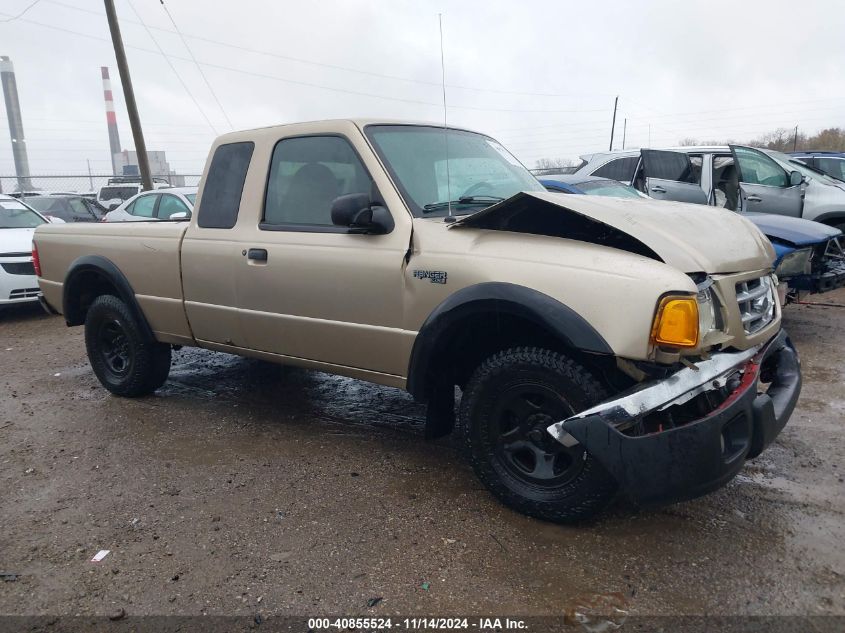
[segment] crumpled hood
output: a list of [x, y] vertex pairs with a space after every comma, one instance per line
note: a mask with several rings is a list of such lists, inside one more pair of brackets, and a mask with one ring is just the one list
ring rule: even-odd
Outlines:
[[814, 221], [788, 216], [759, 213], [748, 213], [744, 215], [768, 237], [785, 242], [795, 246], [805, 246], [824, 242], [841, 234], [840, 230]]
[[13, 229], [0, 229], [0, 255], [11, 253], [31, 253], [34, 228], [15, 228]]
[[771, 244], [748, 220], [733, 212], [713, 207], [674, 202], [573, 195], [549, 192], [523, 192], [474, 214], [457, 219], [449, 228], [470, 227], [547, 235], [590, 242], [633, 252], [658, 259], [683, 272], [730, 273], [764, 269], [772, 266], [775, 254]]

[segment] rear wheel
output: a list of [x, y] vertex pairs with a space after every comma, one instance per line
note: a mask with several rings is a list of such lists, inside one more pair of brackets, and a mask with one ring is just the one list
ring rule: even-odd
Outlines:
[[94, 300], [87, 312], [85, 326], [85, 338], [89, 361], [95, 374], [105, 388], [117, 395], [128, 397], [147, 395], [163, 385], [169, 373], [171, 361], [171, 349], [169, 345], [160, 343], [145, 336], [137, 320], [124, 302], [118, 298], [110, 295], [103, 295]]
[[617, 489], [616, 481], [579, 445], [567, 447], [555, 440], [546, 430], [550, 425], [606, 399], [607, 393], [584, 367], [559, 353], [537, 348], [516, 348], [503, 351], [489, 358], [474, 372], [461, 401], [459, 414], [474, 469], [481, 481], [503, 502], [520, 512], [550, 521], [569, 522], [586, 519], [601, 511], [612, 499]]

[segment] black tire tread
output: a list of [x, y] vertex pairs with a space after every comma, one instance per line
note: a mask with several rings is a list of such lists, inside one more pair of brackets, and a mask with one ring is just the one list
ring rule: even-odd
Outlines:
[[[112, 295], [101, 295], [92, 302], [86, 314], [85, 339], [89, 360], [94, 372], [104, 387], [116, 395], [127, 397], [138, 397], [151, 394], [165, 383], [169, 374], [171, 362], [171, 346], [151, 339], [144, 333], [130, 309], [121, 299]], [[108, 379], [96, 350], [96, 321], [110, 313], [117, 314], [123, 323], [135, 356], [133, 370], [127, 380], [117, 383]]]
[[472, 411], [487, 380], [503, 372], [510, 371], [516, 366], [534, 366], [557, 374], [568, 380], [581, 392], [585, 408], [606, 400], [609, 394], [599, 381], [585, 368], [574, 360], [551, 350], [533, 347], [517, 347], [498, 352], [484, 361], [473, 374], [462, 397], [459, 409], [458, 425], [463, 435], [470, 462], [480, 480], [490, 491], [507, 505], [525, 514], [545, 520], [560, 523], [578, 522], [594, 517], [612, 502], [617, 490], [617, 483], [601, 465], [588, 456], [584, 469], [575, 480], [584, 488], [573, 503], [564, 504], [533, 500], [515, 494], [494, 474], [485, 455], [479, 454], [472, 431]]

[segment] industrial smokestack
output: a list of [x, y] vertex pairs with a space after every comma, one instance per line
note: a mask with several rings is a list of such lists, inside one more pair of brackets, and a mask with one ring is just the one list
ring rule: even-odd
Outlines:
[[121, 153], [121, 147], [116, 119], [112, 90], [109, 75], [108, 67], [101, 67], [101, 71], [103, 84], [110, 147], [113, 170], [113, 175], [117, 175], [117, 165], [115, 155]]
[[8, 56], [0, 56], [0, 80], [2, 84], [12, 146], [13, 155], [18, 183], [18, 189], [21, 191], [34, 189], [31, 182], [24, 131], [13, 65]]

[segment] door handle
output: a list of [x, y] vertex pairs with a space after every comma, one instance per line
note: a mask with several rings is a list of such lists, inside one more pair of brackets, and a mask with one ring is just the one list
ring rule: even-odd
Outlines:
[[268, 253], [266, 249], [250, 248], [247, 253], [247, 258], [252, 261], [262, 262], [266, 262], [268, 259]]
[[750, 195], [745, 199], [749, 202], [762, 202], [762, 198], [758, 196], [754, 195]]
[[655, 186], [651, 188], [651, 191], [655, 193], [666, 193], [666, 191], [663, 187], [659, 186]]

